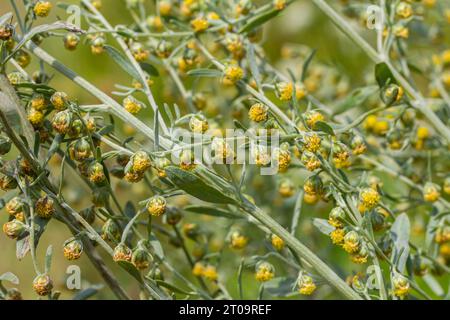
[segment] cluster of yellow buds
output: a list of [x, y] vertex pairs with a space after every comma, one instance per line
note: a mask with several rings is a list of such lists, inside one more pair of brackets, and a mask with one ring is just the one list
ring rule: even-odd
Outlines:
[[195, 276], [200, 277], [204, 277], [209, 280], [211, 281], [215, 281], [218, 279], [218, 275], [216, 267], [212, 265], [205, 265], [200, 262], [196, 262], [192, 270], [192, 274]]
[[264, 261], [261, 262], [261, 261], [256, 264], [255, 271], [255, 276], [256, 280], [262, 282], [266, 282], [270, 280], [274, 277], [275, 273], [275, 269], [272, 264], [269, 263]]

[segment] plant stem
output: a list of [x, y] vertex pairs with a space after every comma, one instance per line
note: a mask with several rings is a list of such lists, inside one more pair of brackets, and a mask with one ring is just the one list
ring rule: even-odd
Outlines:
[[351, 300], [361, 300], [362, 298], [353, 290], [331, 269], [319, 258], [315, 254], [292, 235], [274, 220], [260, 209], [254, 206], [252, 207], [245, 205], [241, 208], [258, 220], [274, 233], [284, 240], [288, 246], [290, 246], [297, 254], [314, 268], [316, 272], [322, 276], [327, 282], [342, 294], [342, 295]]

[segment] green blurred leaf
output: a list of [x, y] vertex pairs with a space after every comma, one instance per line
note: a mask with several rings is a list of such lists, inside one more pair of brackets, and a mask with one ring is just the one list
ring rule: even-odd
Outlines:
[[327, 220], [318, 218], [314, 218], [313, 220], [313, 224], [319, 231], [328, 236], [331, 232], [335, 230], [335, 228], [329, 224]]
[[282, 277], [277, 277], [265, 283], [265, 292], [274, 297], [287, 297], [294, 294], [293, 289], [294, 288], [296, 284], [296, 279], [294, 278]]
[[242, 217], [236, 214], [229, 211], [224, 210], [220, 208], [213, 207], [207, 206], [194, 205], [190, 205], [183, 208], [183, 210], [184, 210], [195, 213], [200, 214], [212, 216], [221, 217], [229, 219], [241, 219]]
[[163, 259], [164, 257], [164, 252], [162, 246], [160, 242], [152, 232], [149, 237], [149, 242], [153, 249], [156, 256], [158, 256], [158, 258]]
[[155, 280], [155, 281], [159, 286], [164, 287], [168, 289], [173, 292], [182, 294], [187, 295], [197, 295], [197, 293], [193, 292], [186, 291], [176, 286], [164, 281], [160, 280]]
[[324, 132], [326, 133], [333, 136], [335, 135], [334, 131], [332, 127], [326, 123], [321, 121], [317, 121], [315, 124], [315, 129], [313, 130], [318, 131]]
[[164, 169], [168, 177], [174, 184], [187, 193], [199, 199], [207, 202], [216, 203], [230, 204], [235, 202], [233, 199], [228, 197], [222, 192], [218, 189], [212, 186], [207, 184], [194, 174], [192, 173], [173, 166], [170, 166]]
[[386, 85], [389, 84], [396, 83], [395, 77], [393, 75], [386, 63], [380, 63], [375, 66], [375, 78], [380, 88], [382, 88]]
[[368, 86], [366, 87], [359, 88], [353, 91], [342, 101], [337, 104], [337, 106], [333, 108], [333, 115], [337, 115], [342, 113], [353, 108], [361, 106], [368, 98], [379, 90], [377, 86]]
[[29, 235], [17, 241], [16, 242], [16, 256], [18, 260], [22, 260], [26, 255], [30, 249], [29, 239]]
[[211, 69], [202, 68], [198, 69], [190, 70], [188, 73], [187, 71], [187, 75], [194, 77], [220, 77], [222, 76], [222, 72], [218, 70], [214, 69]]
[[142, 63], [139, 63], [142, 69], [146, 72], [151, 76], [158, 77], [159, 75], [159, 73], [157, 69], [152, 65], [148, 63], [140, 62]]
[[129, 274], [135, 278], [138, 282], [143, 283], [143, 281], [142, 277], [140, 273], [133, 264], [127, 261], [117, 261], [118, 265], [128, 272]]
[[77, 293], [72, 299], [73, 300], [86, 300], [91, 297], [98, 293], [104, 286], [102, 285], [97, 285], [83, 290]]
[[393, 257], [395, 260], [398, 269], [401, 273], [405, 268], [406, 264], [409, 254], [409, 250], [410, 228], [411, 228], [409, 219], [406, 213], [402, 213], [401, 215], [397, 216], [391, 228], [391, 235], [394, 242], [394, 253]]
[[19, 280], [17, 276], [11, 272], [7, 272], [1, 275], [0, 276], [0, 282], [5, 281], [11, 282], [13, 284], [17, 285], [19, 284]]
[[2, 26], [10, 21], [12, 16], [14, 15], [10, 12], [9, 12], [5, 14], [0, 17], [0, 26]]
[[249, 19], [247, 23], [239, 30], [239, 33], [246, 33], [252, 31], [266, 22], [277, 16], [280, 12], [280, 10], [272, 9], [272, 10], [265, 12], [264, 12]]
[[45, 273], [49, 273], [51, 268], [52, 254], [53, 256], [53, 249], [51, 245], [47, 248], [45, 259]]
[[112, 59], [125, 71], [132, 77], [137, 80], [139, 80], [140, 76], [138, 72], [128, 59], [121, 54], [117, 49], [108, 45], [105, 45], [104, 48], [105, 50]]

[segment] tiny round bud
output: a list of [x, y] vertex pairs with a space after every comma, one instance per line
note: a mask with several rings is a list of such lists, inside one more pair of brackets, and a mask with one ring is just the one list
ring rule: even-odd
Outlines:
[[80, 258], [83, 252], [83, 245], [81, 241], [77, 239], [70, 239], [64, 243], [63, 251], [65, 259], [72, 261], [72, 260], [76, 260]]
[[332, 209], [329, 214], [328, 223], [336, 228], [342, 228], [343, 226], [343, 222], [342, 222], [345, 218], [346, 215], [344, 210], [340, 207], [339, 206]]
[[132, 254], [131, 261], [138, 270], [143, 270], [148, 268], [150, 264], [151, 260], [151, 257], [146, 247], [143, 242], [139, 242], [136, 249], [134, 250]]
[[0, 178], [0, 189], [3, 189], [1, 190], [6, 191], [14, 189], [17, 187], [17, 182], [14, 177], [13, 177], [5, 175], [4, 176]]
[[33, 8], [33, 12], [34, 12], [36, 16], [41, 17], [47, 17], [51, 11], [52, 5], [49, 1], [41, 1], [41, 0], [36, 2]]
[[363, 211], [369, 210], [375, 207], [379, 203], [380, 199], [380, 194], [375, 189], [369, 188], [365, 188], [360, 191], [359, 197], [360, 201], [361, 208], [362, 206]]
[[100, 163], [95, 161], [90, 164], [88, 168], [88, 172], [89, 180], [92, 182], [96, 184], [100, 184], [106, 180], [106, 176], [105, 175], [103, 165]]
[[407, 296], [410, 290], [410, 284], [408, 279], [402, 275], [397, 273], [392, 277], [393, 289], [393, 294], [399, 298], [403, 298]]
[[164, 197], [160, 196], [153, 196], [149, 201], [147, 207], [148, 212], [153, 216], [160, 216], [165, 213], [167, 203]]
[[209, 28], [209, 24], [208, 20], [203, 17], [197, 17], [190, 22], [191, 26], [194, 31], [194, 32], [199, 33], [204, 31]]
[[275, 269], [272, 264], [271, 264], [267, 262], [261, 261], [256, 264], [255, 270], [256, 272], [255, 276], [256, 280], [262, 282], [266, 282], [272, 279], [274, 276]]
[[211, 265], [207, 265], [203, 271], [203, 276], [207, 279], [211, 281], [215, 281], [218, 279], [217, 268]]
[[224, 81], [227, 83], [234, 84], [243, 78], [244, 74], [243, 70], [238, 66], [234, 64], [229, 64], [231, 65], [226, 66], [224, 70]]
[[64, 110], [68, 101], [68, 97], [66, 93], [62, 92], [56, 92], [51, 96], [50, 101], [55, 109], [58, 110]]
[[40, 127], [42, 124], [44, 120], [44, 113], [33, 108], [30, 108], [27, 113], [27, 118], [29, 121], [33, 126], [34, 127]]
[[51, 279], [48, 274], [41, 274], [34, 279], [33, 284], [33, 288], [36, 293], [41, 296], [45, 296], [50, 294], [53, 288], [53, 283]]
[[66, 49], [72, 51], [76, 49], [80, 41], [80, 39], [78, 35], [74, 33], [67, 33], [64, 37], [63, 39], [64, 45]]
[[119, 240], [121, 235], [121, 231], [118, 225], [114, 220], [110, 219], [108, 219], [104, 224], [102, 227], [102, 232], [101, 237], [105, 240], [113, 241], [117, 241]]
[[113, 259], [115, 262], [124, 261], [131, 262], [132, 256], [132, 252], [130, 248], [129, 248], [124, 244], [120, 244], [115, 247], [113, 255]]
[[279, 251], [280, 251], [284, 248], [285, 244], [283, 239], [278, 236], [274, 234], [272, 234], [271, 237], [271, 243], [274, 248]]
[[208, 130], [209, 127], [208, 122], [204, 116], [200, 115], [196, 115], [191, 117], [189, 122], [189, 126], [192, 132], [197, 133], [203, 133]]
[[299, 293], [303, 295], [310, 295], [316, 290], [316, 286], [311, 276], [303, 274], [303, 275], [300, 276], [297, 283], [298, 287]]
[[165, 215], [165, 222], [170, 225], [175, 225], [179, 223], [183, 216], [180, 210], [177, 209], [179, 208], [173, 207], [167, 207]]
[[11, 39], [13, 34], [14, 30], [13, 26], [10, 24], [6, 24], [2, 26], [0, 26], [0, 40], [3, 41], [7, 41]]
[[312, 195], [321, 195], [323, 192], [323, 184], [322, 180], [319, 175], [314, 175], [309, 177], [308, 177], [305, 182], [303, 188], [305, 193]]
[[357, 232], [353, 231], [349, 231], [345, 236], [344, 238], [344, 242], [343, 246], [344, 250], [351, 254], [356, 253], [360, 250], [361, 245], [361, 241], [360, 237]]
[[53, 215], [55, 211], [54, 205], [54, 201], [50, 198], [47, 196], [45, 196], [38, 199], [35, 204], [35, 210], [37, 215], [42, 218], [47, 219], [51, 218]]
[[12, 239], [16, 239], [19, 238], [26, 229], [26, 226], [20, 221], [15, 219], [5, 223], [3, 226], [3, 231], [5, 235]]
[[143, 62], [147, 60], [149, 58], [150, 54], [149, 50], [145, 49], [145, 47], [140, 43], [136, 42], [132, 44], [130, 49], [133, 56], [137, 62]]
[[231, 232], [229, 238], [230, 247], [233, 249], [239, 250], [244, 248], [247, 246], [248, 242], [248, 238], [240, 233], [238, 230]]
[[52, 126], [55, 130], [56, 131], [61, 134], [65, 134], [68, 133], [72, 125], [73, 116], [71, 112], [68, 110], [62, 110], [64, 111], [60, 111], [54, 115], [52, 122]]
[[16, 196], [7, 202], [5, 206], [6, 211], [11, 215], [14, 216], [19, 213], [23, 211], [24, 202], [22, 198]]
[[309, 128], [314, 129], [312, 130], [316, 129], [316, 123], [320, 121], [323, 122], [325, 118], [324, 117], [320, 112], [313, 110], [312, 111], [308, 111], [304, 113], [303, 118], [304, 116], [305, 121]]
[[143, 107], [143, 106], [142, 102], [139, 101], [134, 98], [133, 96], [129, 95], [124, 99], [122, 104], [127, 111], [132, 114], [137, 114]]
[[83, 161], [87, 159], [91, 156], [92, 152], [91, 151], [91, 146], [87, 139], [83, 137], [83, 138], [79, 139], [72, 143], [70, 147], [69, 146], [69, 151], [71, 158], [77, 161]]
[[80, 214], [83, 218], [85, 220], [90, 224], [92, 224], [95, 220], [96, 216], [95, 207], [93, 206], [91, 206], [80, 211]]
[[251, 107], [248, 113], [249, 119], [255, 122], [262, 122], [267, 120], [268, 118], [268, 107], [264, 105], [261, 103], [256, 103], [251, 106]]
[[279, 194], [284, 198], [287, 198], [293, 196], [295, 192], [295, 187], [292, 181], [288, 179], [284, 179], [280, 181], [278, 189]]
[[132, 164], [132, 170], [137, 173], [142, 173], [146, 171], [147, 169], [151, 167], [151, 161], [149, 156], [147, 152], [140, 150], [142, 151], [137, 151], [130, 159], [130, 160]]
[[429, 182], [427, 182], [424, 187], [423, 192], [423, 197], [425, 201], [430, 202], [436, 202], [440, 197], [440, 187], [437, 185], [433, 183]]

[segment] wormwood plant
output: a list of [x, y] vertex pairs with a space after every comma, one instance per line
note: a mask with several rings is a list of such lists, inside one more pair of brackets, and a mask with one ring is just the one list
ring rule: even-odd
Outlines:
[[[285, 11], [300, 10], [299, 1], [126, 0], [128, 24], [112, 25], [105, 16], [101, 0], [81, 0], [76, 7], [60, 2], [26, 0], [10, 2], [11, 10], [0, 17], [0, 62], [1, 179], [4, 234], [15, 242], [18, 260], [31, 254], [36, 277], [32, 285], [36, 295], [58, 300], [61, 288], [54, 286], [51, 267], [52, 252], [72, 261], [86, 255], [117, 299], [134, 299], [110, 268], [113, 262], [130, 274], [143, 299], [227, 299], [258, 298], [249, 288], [255, 284], [243, 281], [244, 274], [254, 273], [252, 282], [259, 283], [259, 298], [294, 297], [365, 299], [436, 299], [449, 297], [450, 230], [449, 176], [450, 50], [443, 45], [449, 36], [450, 4], [445, 1], [408, 1], [390, 0], [368, 1], [309, 1], [330, 20], [371, 60], [362, 83], [354, 84], [336, 68], [315, 59], [315, 50], [296, 46], [282, 49], [288, 68], [271, 65], [263, 46], [278, 39], [265, 39], [263, 29], [272, 19], [281, 20]], [[115, 91], [105, 92], [64, 65], [65, 58], [74, 60], [78, 46], [90, 46], [91, 53], [115, 61], [125, 78], [115, 79]], [[64, 225], [74, 235], [55, 251], [49, 246], [44, 262], [35, 252], [43, 233], [53, 233]], [[53, 71], [61, 74], [93, 96], [91, 104], [82, 104], [50, 76]], [[0, 299], [21, 299], [21, 293], [10, 286], [20, 280], [11, 271], [0, 276]], [[40, 47], [42, 43], [57, 41], [68, 51], [60, 62]], [[86, 187], [93, 198], [88, 203], [69, 200], [68, 191]], [[44, 19], [55, 10], [58, 16], [74, 13], [70, 21]], [[216, 162], [206, 162], [197, 148], [208, 148]], [[344, 262], [331, 257], [343, 254], [357, 274], [339, 265]], [[97, 288], [84, 288], [75, 298], [86, 298], [96, 293]], [[222, 136], [226, 129], [236, 129], [253, 134]], [[168, 92], [156, 100], [153, 94], [163, 86]], [[32, 58], [40, 62], [37, 71], [27, 67]], [[310, 217], [303, 217], [306, 209], [311, 213], [314, 230], [308, 230]], [[276, 168], [275, 174], [263, 175], [269, 167]], [[135, 185], [144, 190], [135, 198]], [[328, 237], [326, 248], [317, 244]], [[421, 42], [424, 48], [415, 49], [414, 42]], [[236, 162], [242, 152], [246, 155], [240, 163]], [[116, 7], [117, 1], [102, 1]], [[79, 16], [83, 24], [73, 25]], [[101, 76], [109, 80], [108, 69]], [[321, 218], [324, 209], [330, 214]]]

